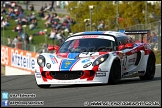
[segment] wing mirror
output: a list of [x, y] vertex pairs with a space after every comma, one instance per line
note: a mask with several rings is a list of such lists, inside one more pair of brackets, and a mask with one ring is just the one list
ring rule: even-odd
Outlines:
[[55, 45], [56, 46], [50, 45], [48, 47], [48, 51], [51, 52], [53, 51], [57, 53], [58, 52], [60, 47]]
[[118, 48], [118, 50], [122, 50], [126, 47], [123, 45], [119, 45]]
[[118, 50], [122, 50], [126, 48], [129, 48], [127, 49], [132, 48], [134, 47], [134, 44], [132, 43], [128, 43], [125, 45], [120, 45], [118, 46]]
[[134, 44], [132, 43], [127, 43], [125, 46], [125, 48], [133, 48], [134, 46]]

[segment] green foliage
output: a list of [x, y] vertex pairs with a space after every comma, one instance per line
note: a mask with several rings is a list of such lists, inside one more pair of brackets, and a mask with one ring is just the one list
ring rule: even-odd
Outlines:
[[[70, 2], [68, 6], [66, 8], [77, 22], [77, 24], [71, 27], [73, 32], [78, 32], [83, 31], [85, 30], [85, 26], [84, 19], [90, 19], [90, 14], [89, 5], [93, 5], [94, 7], [92, 15], [92, 25], [94, 22], [96, 26], [98, 25], [101, 20], [105, 22], [105, 30], [115, 30], [116, 28], [116, 24], [115, 26], [116, 20], [116, 7], [117, 5], [112, 1], [86, 1], [83, 3], [78, 4], [78, 2], [76, 1], [74, 2]], [[118, 6], [119, 10], [118, 8], [119, 17], [123, 18], [124, 19], [123, 21], [119, 21], [119, 28], [121, 29], [137, 24], [137, 22], [140, 24], [145, 24], [145, 17], [146, 1], [120, 1], [119, 5]], [[155, 12], [156, 15], [159, 16], [161, 12], [161, 9], [159, 1], [158, 1], [153, 4], [149, 3], [147, 3], [147, 23], [150, 23], [156, 21], [156, 19], [154, 18], [150, 18], [150, 14], [151, 12]], [[131, 18], [133, 18], [138, 21], [136, 22]], [[94, 27], [93, 29], [95, 29]]]
[[161, 64], [161, 51], [154, 51], [156, 58], [156, 64]]

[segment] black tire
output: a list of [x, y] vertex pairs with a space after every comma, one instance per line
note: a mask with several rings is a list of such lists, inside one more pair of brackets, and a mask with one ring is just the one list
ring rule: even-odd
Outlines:
[[119, 61], [115, 60], [112, 64], [109, 77], [108, 84], [118, 84], [121, 77], [121, 66]]
[[139, 76], [141, 80], [152, 80], [154, 78], [155, 72], [155, 67], [156, 69], [155, 64], [155, 58], [153, 54], [150, 54], [147, 62], [146, 72], [144, 76]]
[[46, 84], [42, 85], [38, 85], [38, 84], [36, 85], [40, 88], [48, 88], [52, 85], [50, 84], [48, 84], [44, 85]]

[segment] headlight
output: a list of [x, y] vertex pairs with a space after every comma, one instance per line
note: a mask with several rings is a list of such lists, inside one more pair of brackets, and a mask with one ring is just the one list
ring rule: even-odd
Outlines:
[[82, 67], [85, 68], [89, 67], [89, 66], [93, 63], [91, 62], [86, 64]]
[[49, 70], [51, 68], [51, 64], [49, 63], [47, 63], [46, 66]]
[[105, 54], [105, 55], [99, 57], [93, 62], [92, 66], [94, 66], [98, 65], [102, 63], [108, 58], [109, 54]]
[[45, 60], [44, 56], [40, 55], [39, 55], [37, 59], [37, 62], [40, 67], [44, 67], [45, 65]]

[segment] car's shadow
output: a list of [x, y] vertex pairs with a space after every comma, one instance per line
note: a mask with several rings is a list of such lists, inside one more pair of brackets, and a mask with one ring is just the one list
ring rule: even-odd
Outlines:
[[[70, 88], [83, 87], [87, 87], [102, 86], [110, 86], [113, 84], [73, 84], [71, 85], [57, 85], [59, 86], [53, 85], [49, 88], [51, 89], [64, 88]], [[152, 80], [141, 80], [138, 78], [132, 78], [126, 79], [122, 79], [117, 85], [129, 84], [140, 83], [152, 82], [153, 81], [161, 80], [161, 77], [156, 77]]]

